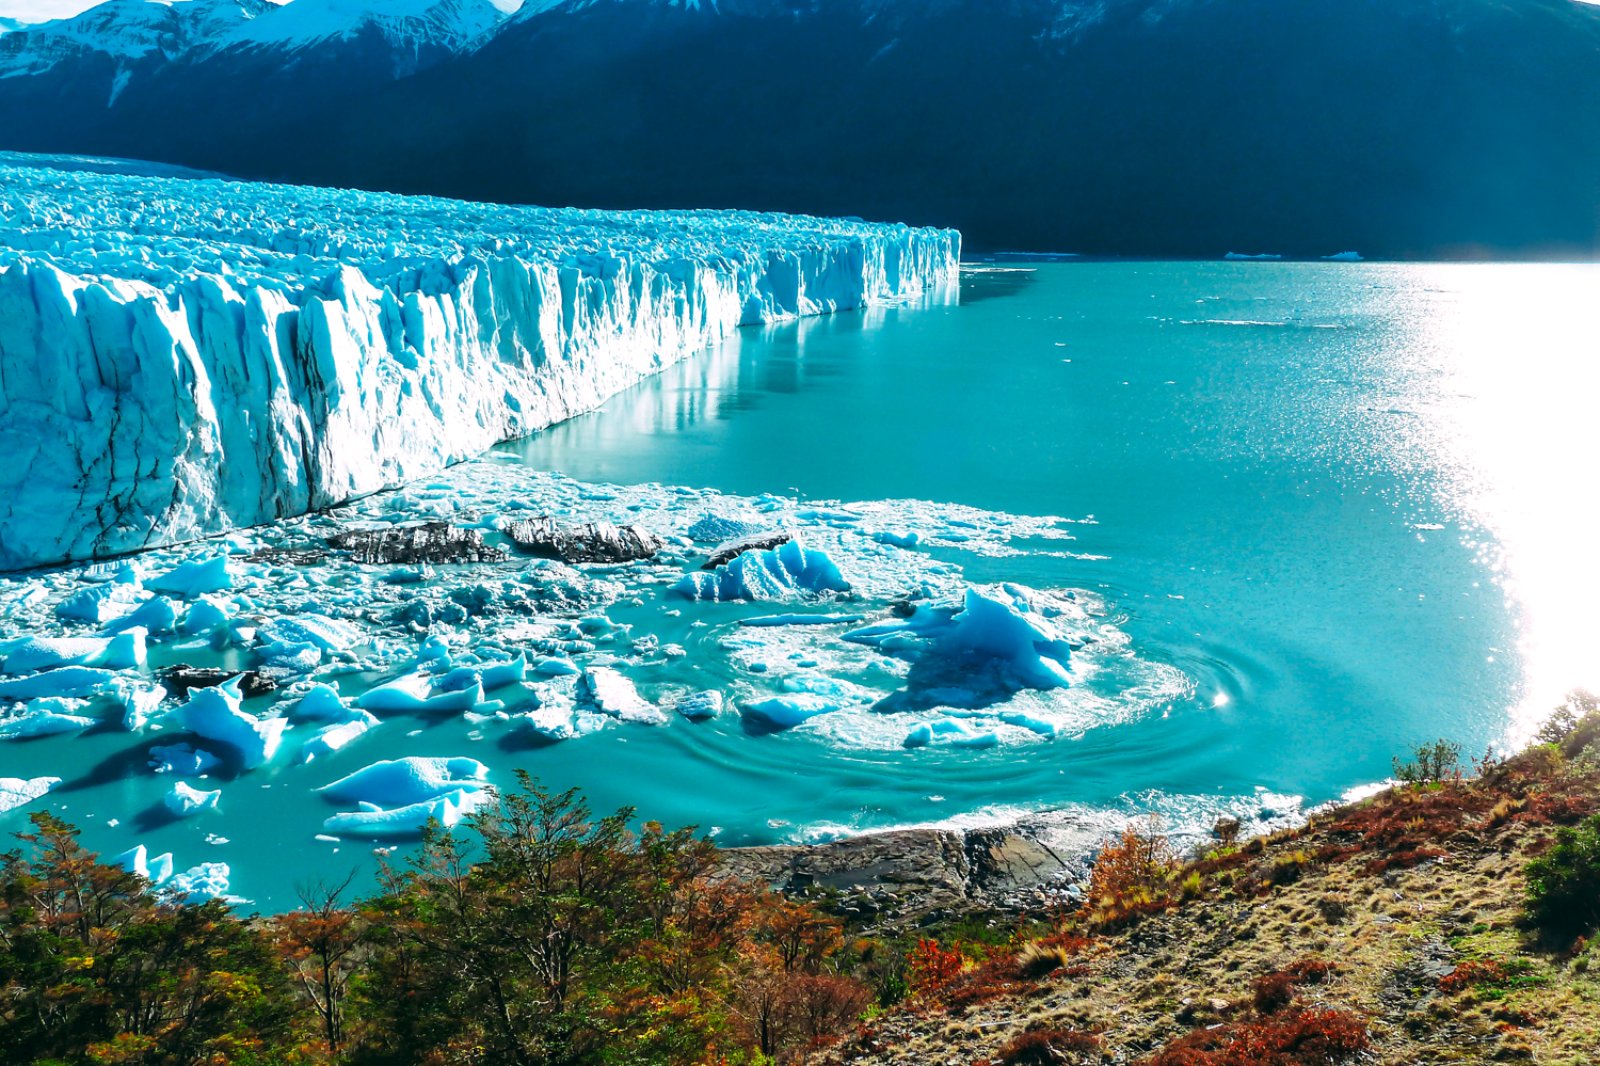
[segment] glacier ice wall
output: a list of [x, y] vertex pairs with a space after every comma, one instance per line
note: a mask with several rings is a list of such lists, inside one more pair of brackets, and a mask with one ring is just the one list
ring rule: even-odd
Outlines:
[[34, 165], [0, 169], [0, 570], [97, 557], [182, 541], [309, 511], [406, 482], [593, 407], [619, 390], [746, 325], [841, 310], [943, 290], [956, 281], [960, 237], [955, 231], [744, 212], [610, 212], [501, 206], [347, 191], [78, 171]]

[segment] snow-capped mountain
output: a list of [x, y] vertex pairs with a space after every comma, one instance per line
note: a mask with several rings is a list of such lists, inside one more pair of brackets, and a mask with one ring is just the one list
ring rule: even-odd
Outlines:
[[15, 27], [0, 44], [0, 77], [47, 72], [59, 64], [104, 59], [125, 63], [152, 58], [174, 60], [198, 48], [213, 47], [259, 15], [278, 10], [272, 0], [187, 0], [169, 3], [158, 0], [110, 0], [71, 18]]
[[[1369, 254], [1591, 253], [1600, 238], [1600, 6], [1557, 0], [738, 0], [302, 0], [263, 11], [264, 0], [115, 0], [80, 17], [0, 36], [0, 148], [150, 158], [253, 177], [505, 201], [599, 206], [733, 206], [898, 219], [960, 227], [973, 245], [1136, 254], [1220, 255], [1231, 247], [1313, 255], [1354, 246]], [[48, 51], [53, 40], [97, 41], [91, 49]]]
[[237, 48], [275, 51], [287, 62], [303, 51], [327, 47], [392, 53], [391, 73], [396, 78], [476, 46], [517, 9], [513, 0], [296, 0], [109, 0], [76, 16], [32, 25], [17, 25], [0, 43], [0, 77], [74, 73], [70, 68], [115, 65], [123, 81], [164, 64], [212, 59]]

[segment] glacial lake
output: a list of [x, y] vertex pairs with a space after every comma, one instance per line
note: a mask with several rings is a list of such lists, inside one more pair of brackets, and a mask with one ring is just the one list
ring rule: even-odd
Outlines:
[[[480, 512], [494, 485], [540, 514], [562, 500], [623, 521], [717, 506], [714, 489], [746, 510], [797, 517], [866, 551], [835, 555], [851, 582], [896, 593], [809, 608], [879, 617], [917, 581], [1072, 590], [1094, 619], [1073, 686], [1023, 707], [1055, 734], [1041, 737], [1008, 720], [972, 726], [998, 742], [906, 747], [910, 717], [866, 704], [787, 729], [757, 728], [733, 707], [711, 722], [623, 723], [556, 743], [522, 744], [488, 718], [392, 722], [308, 766], [287, 759], [223, 782], [220, 809], [177, 821], [158, 814], [170, 777], [147, 772], [144, 749], [118, 729], [0, 744], [0, 776], [60, 775], [66, 782], [46, 799], [0, 818], [8, 832], [45, 807], [81, 824], [87, 844], [113, 854], [139, 843], [189, 865], [227, 861], [234, 891], [266, 910], [293, 906], [295, 883], [374, 867], [371, 842], [314, 838], [333, 808], [311, 790], [376, 759], [415, 754], [482, 759], [499, 785], [522, 767], [554, 787], [580, 786], [599, 809], [630, 805], [665, 824], [697, 824], [727, 844], [809, 840], [895, 825], [996, 823], [1039, 812], [1065, 846], [1087, 846], [1137, 811], [1158, 810], [1178, 833], [1200, 833], [1222, 812], [1270, 824], [1388, 777], [1392, 756], [1443, 735], [1472, 753], [1522, 739], [1570, 688], [1600, 685], [1594, 416], [1600, 397], [1600, 266], [1064, 262], [977, 264], [964, 272], [960, 302], [844, 314], [745, 332], [577, 418], [384, 503], [386, 521], [465, 513], [468, 483]], [[665, 576], [630, 588], [606, 613], [635, 643], [602, 647], [651, 700], [708, 687], [754, 698], [785, 677], [842, 671], [870, 690], [874, 655], [838, 639], [847, 626], [740, 626], [783, 607], [674, 601]], [[205, 656], [153, 648], [151, 661], [247, 666], [240, 648]], [[898, 548], [863, 535], [862, 514], [903, 540], [924, 519], [942, 532]]]

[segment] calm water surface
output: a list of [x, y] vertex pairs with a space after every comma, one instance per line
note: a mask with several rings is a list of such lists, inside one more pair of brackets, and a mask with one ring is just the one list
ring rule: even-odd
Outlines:
[[[1193, 693], [1158, 712], [1038, 748], [962, 755], [953, 761], [817, 753], [783, 777], [749, 781], [760, 796], [709, 788], [698, 772], [648, 797], [683, 817], [738, 826], [757, 838], [768, 813], [784, 822], [894, 823], [994, 805], [1108, 804], [1129, 793], [1212, 794], [1261, 787], [1318, 802], [1388, 774], [1391, 755], [1442, 734], [1473, 750], [1522, 734], [1572, 686], [1600, 683], [1594, 413], [1600, 398], [1600, 272], [1595, 266], [1215, 263], [1083, 263], [968, 272], [959, 306], [844, 315], [753, 333], [617, 398], [603, 410], [509, 447], [531, 464], [586, 479], [711, 485], [735, 492], [788, 491], [825, 499], [924, 498], [1019, 512], [1091, 517], [1073, 546], [1100, 559], [965, 560], [970, 578], [1100, 590], [1116, 608], [1140, 656], [1178, 666], [1193, 682]], [[857, 780], [872, 797], [841, 811], [839, 784]]]

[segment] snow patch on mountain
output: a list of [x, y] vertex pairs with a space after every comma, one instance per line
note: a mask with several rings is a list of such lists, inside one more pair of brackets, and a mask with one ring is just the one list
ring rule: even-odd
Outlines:
[[954, 231], [743, 212], [611, 212], [512, 207], [346, 191], [0, 165], [0, 453], [0, 568], [19, 568], [179, 542], [319, 508], [407, 482], [578, 413], [739, 327], [918, 296], [956, 284], [960, 237]]

